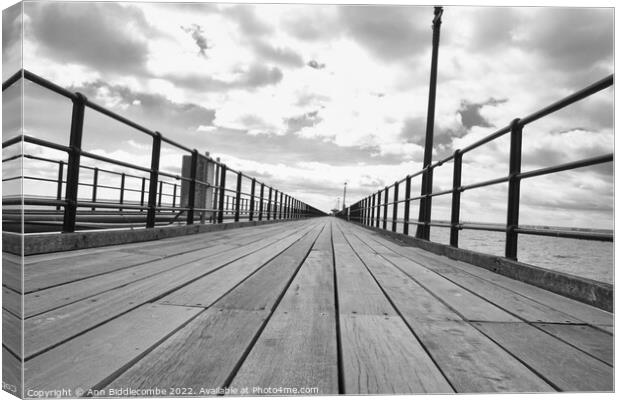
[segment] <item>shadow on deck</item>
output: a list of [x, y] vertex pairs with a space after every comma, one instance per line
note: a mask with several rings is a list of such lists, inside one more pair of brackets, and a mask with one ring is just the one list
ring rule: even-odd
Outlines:
[[[450, 393], [580, 391], [613, 391], [613, 314], [501, 275], [413, 247], [401, 245], [373, 231], [334, 218], [324, 217], [107, 247], [27, 256], [25, 261], [24, 329], [25, 395], [32, 398], [34, 391], [66, 390], [62, 396], [213, 395], [226, 386], [231, 394], [265, 394]], [[5, 253], [4, 324], [19, 324], [20, 307], [16, 257]], [[22, 357], [22, 343], [5, 343], [4, 357]]]

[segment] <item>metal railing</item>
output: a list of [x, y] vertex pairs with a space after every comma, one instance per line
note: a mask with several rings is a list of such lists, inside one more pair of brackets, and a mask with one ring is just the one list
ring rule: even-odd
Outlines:
[[[538, 235], [613, 242], [613, 234], [555, 229], [537, 229], [519, 226], [520, 194], [521, 180], [604, 163], [613, 162], [613, 153], [607, 154], [525, 172], [521, 172], [523, 127], [613, 85], [613, 74], [597, 82], [523, 118], [516, 118], [508, 125], [464, 148], [456, 150], [452, 155], [430, 164], [425, 168], [394, 183], [360, 200], [335, 215], [372, 227], [388, 230], [388, 219], [391, 223], [391, 231], [396, 232], [398, 223], [404, 224], [402, 234], [409, 235], [409, 224], [426, 227], [417, 230], [416, 237], [425, 240], [430, 240], [430, 226], [450, 228], [450, 246], [459, 247], [459, 231], [465, 229], [505, 232], [505, 258], [517, 260], [518, 234]], [[469, 224], [460, 222], [461, 194], [465, 191], [499, 184], [508, 183], [506, 226], [496, 226], [480, 224]], [[509, 175], [462, 186], [462, 172], [463, 156], [475, 149], [508, 134], [510, 134]], [[433, 197], [451, 195], [451, 221], [447, 222], [432, 221], [430, 212], [426, 213], [424, 220], [410, 220], [410, 202], [426, 198], [429, 203]], [[411, 183], [413, 178], [426, 175], [432, 177], [433, 170], [451, 161], [453, 165], [451, 189], [427, 193], [419, 196], [411, 196]], [[404, 202], [403, 218], [398, 218], [398, 206]], [[404, 195], [399, 199], [399, 186], [405, 182]], [[392, 205], [392, 217], [388, 217], [388, 208]], [[392, 202], [387, 196], [392, 188]]]
[[[322, 211], [226, 165], [226, 164], [176, 142], [156, 131], [150, 130], [89, 100], [82, 93], [74, 93], [26, 70], [20, 70], [2, 84], [3, 92], [23, 78], [72, 101], [71, 121], [69, 143], [61, 144], [28, 135], [18, 135], [3, 142], [3, 149], [26, 143], [66, 153], [66, 160], [21, 153], [2, 160], [3, 164], [20, 158], [57, 165], [57, 179], [22, 174], [3, 178], [3, 182], [15, 180], [56, 183], [56, 196], [3, 196], [3, 212], [5, 217], [21, 213], [20, 208], [11, 210], [11, 206], [33, 206], [33, 210], [24, 208], [23, 213], [38, 213], [37, 220], [58, 221], [58, 216], [48, 215], [62, 213], [62, 232], [73, 232], [77, 229], [85, 229], [78, 222], [99, 221], [99, 227], [106, 227], [105, 221], [120, 220], [112, 216], [123, 214], [123, 220], [133, 227], [138, 222], [147, 228], [165, 224], [177, 223], [194, 224], [200, 212], [200, 222], [222, 223], [226, 220], [241, 221], [295, 219], [325, 215]], [[150, 168], [83, 150], [84, 115], [90, 109], [152, 138]], [[160, 169], [161, 149], [163, 143], [183, 152], [190, 158], [189, 174], [173, 174]], [[209, 182], [197, 178], [198, 163], [211, 164], [212, 176]], [[113, 186], [99, 183], [99, 174], [109, 174], [120, 177], [120, 186]], [[122, 168], [122, 172], [84, 164], [83, 157]], [[118, 198], [104, 201], [98, 195], [98, 189], [109, 189], [118, 190]], [[80, 181], [80, 170], [91, 170], [93, 175], [92, 182]], [[90, 199], [78, 198], [78, 190], [82, 187], [91, 187]], [[137, 179], [141, 184], [141, 189], [130, 188], [126, 186], [127, 179]], [[201, 207], [196, 206], [196, 195], [212, 199]], [[140, 200], [129, 201], [125, 199], [125, 194], [138, 193]], [[233, 175], [234, 187], [227, 183], [227, 175]], [[242, 190], [244, 182], [250, 186], [249, 193]], [[172, 194], [164, 192], [164, 188], [172, 189]], [[180, 187], [187, 194], [176, 193]], [[100, 210], [116, 210], [107, 213]]]

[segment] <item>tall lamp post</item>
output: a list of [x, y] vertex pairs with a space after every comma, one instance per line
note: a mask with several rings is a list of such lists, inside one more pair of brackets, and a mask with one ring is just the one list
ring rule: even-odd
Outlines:
[[[431, 69], [427, 115], [424, 157], [424, 169], [428, 168], [431, 164], [432, 160], [433, 138], [437, 76], [438, 51], [440, 35], [441, 19], [443, 12], [443, 7], [434, 7]], [[420, 223], [417, 227], [416, 236], [418, 238], [428, 240], [430, 236], [431, 206], [432, 197], [426, 197], [427, 194], [432, 193], [433, 170], [428, 169], [422, 174], [421, 191], [421, 196], [419, 211], [419, 219]]]

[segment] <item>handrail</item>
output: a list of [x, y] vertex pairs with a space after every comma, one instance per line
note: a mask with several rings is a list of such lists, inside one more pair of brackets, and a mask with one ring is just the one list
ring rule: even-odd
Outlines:
[[[392, 222], [392, 231], [396, 232], [397, 223], [403, 223], [403, 233], [408, 234], [409, 224], [450, 228], [450, 246], [458, 247], [459, 230], [466, 229], [502, 232], [506, 234], [505, 258], [517, 260], [517, 243], [519, 234], [551, 236], [557, 237], [604, 241], [613, 241], [613, 235], [603, 233], [581, 232], [552, 229], [533, 229], [519, 225], [520, 182], [524, 179], [606, 163], [613, 162], [613, 153], [606, 154], [538, 169], [521, 172], [522, 129], [529, 124], [605, 89], [613, 85], [614, 76], [612, 74], [521, 119], [515, 119], [508, 125], [456, 151], [451, 155], [433, 163], [415, 173], [397, 181], [352, 204], [335, 215], [369, 226], [387, 230], [388, 220]], [[508, 182], [507, 221], [505, 226], [495, 226], [480, 224], [464, 224], [460, 222], [460, 194], [465, 191], [495, 185]], [[510, 134], [510, 167], [508, 175], [473, 183], [466, 185], [461, 185], [461, 172], [463, 155], [506, 134]], [[452, 195], [451, 216], [450, 223], [432, 221], [429, 216], [427, 220], [415, 221], [409, 220], [409, 205], [411, 201], [426, 199], [445, 195]], [[427, 193], [417, 196], [410, 196], [409, 189], [412, 178], [429, 173], [450, 161], [453, 162], [453, 184], [451, 188]], [[398, 199], [399, 184], [407, 183], [405, 198]], [[401, 202], [405, 204], [405, 219], [398, 219], [398, 206]], [[428, 233], [418, 230], [417, 239], [430, 240]], [[392, 206], [392, 218], [388, 216], [388, 205]], [[390, 202], [389, 193], [394, 197]]]
[[[78, 208], [112, 208], [137, 210], [146, 214], [146, 228], [154, 227], [157, 213], [165, 209], [186, 214], [185, 224], [194, 224], [194, 212], [202, 213], [201, 223], [205, 222], [205, 213], [212, 213], [208, 220], [220, 223], [230, 214], [234, 214], [234, 221], [239, 221], [242, 216], [250, 221], [266, 219], [294, 219], [325, 215], [323, 212], [241, 172], [230, 168], [223, 163], [175, 141], [156, 131], [147, 128], [87, 99], [83, 94], [72, 92], [23, 68], [3, 83], [3, 92], [21, 79], [29, 81], [69, 99], [73, 102], [70, 137], [70, 143], [66, 145], [27, 135], [18, 135], [3, 142], [3, 149], [24, 142], [64, 152], [68, 158], [55, 160], [28, 154], [14, 155], [2, 161], [7, 162], [21, 157], [55, 163], [58, 169], [57, 179], [30, 175], [17, 177], [22, 179], [57, 183], [56, 198], [27, 198], [26, 205], [46, 206], [55, 207], [57, 212], [64, 208], [63, 232], [74, 232]], [[151, 165], [147, 167], [97, 154], [84, 150], [81, 145], [84, 126], [84, 114], [88, 108], [151, 137], [153, 141], [151, 149]], [[169, 144], [189, 154], [190, 166], [188, 175], [173, 174], [160, 169], [161, 143]], [[85, 165], [81, 161], [82, 156], [126, 169], [143, 172], [149, 176], [144, 176]], [[97, 201], [97, 188], [119, 190], [119, 203]], [[120, 188], [98, 182], [99, 172], [111, 173], [121, 177]], [[213, 177], [209, 179], [197, 173], [199, 159], [212, 165]], [[93, 201], [85, 201], [76, 197], [80, 186], [91, 187]], [[80, 169], [93, 170], [93, 183], [79, 182]], [[207, 192], [213, 199], [213, 203], [202, 207], [194, 203], [197, 195], [207, 200]], [[128, 178], [141, 180], [141, 189], [125, 188], [125, 182]], [[237, 174], [237, 184], [234, 189], [226, 186], [226, 174]], [[243, 179], [251, 180], [252, 192], [243, 191]], [[265, 189], [279, 193], [279, 197], [265, 199]], [[125, 193], [140, 194], [140, 200], [125, 200]], [[163, 192], [165, 184], [172, 188], [172, 194]], [[162, 197], [171, 198], [171, 204], [162, 204]], [[180, 184], [164, 181], [162, 177], [179, 181]], [[260, 196], [255, 191], [257, 182], [260, 186]], [[266, 213], [263, 209], [264, 204], [268, 205]], [[189, 204], [181, 204], [183, 198]], [[14, 200], [7, 199], [7, 205]], [[235, 196], [227, 196], [227, 191]], [[258, 204], [259, 210], [254, 209]]]

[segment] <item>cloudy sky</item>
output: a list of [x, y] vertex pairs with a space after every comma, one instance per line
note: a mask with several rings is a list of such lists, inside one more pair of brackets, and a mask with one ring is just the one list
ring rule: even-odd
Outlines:
[[[432, 6], [236, 5], [120, 2], [100, 3], [27, 2], [24, 6], [24, 68], [53, 81], [181, 143], [220, 158], [226, 163], [326, 211], [334, 207], [347, 180], [349, 201], [354, 201], [420, 169], [422, 163], [430, 63]], [[613, 12], [612, 8], [485, 7], [445, 7], [440, 45], [434, 157], [440, 159], [492, 132], [613, 72]], [[611, 228], [612, 224], [613, 176], [612, 166], [598, 166], [522, 182], [521, 223]], [[613, 88], [524, 129], [523, 171], [613, 152], [613, 148]], [[148, 165], [150, 139], [90, 113], [86, 117], [85, 148], [98, 153]], [[70, 104], [29, 84], [25, 89], [26, 133], [61, 141], [68, 140]], [[463, 184], [508, 174], [508, 140], [499, 140], [465, 156]], [[464, 221], [505, 222], [506, 184], [464, 193], [461, 215]], [[20, 10], [6, 10], [3, 15], [3, 80], [18, 69]], [[436, 190], [450, 187], [452, 163], [435, 172]], [[435, 200], [434, 218], [449, 219], [449, 198]], [[173, 172], [180, 167], [180, 157], [169, 150], [163, 164]]]

